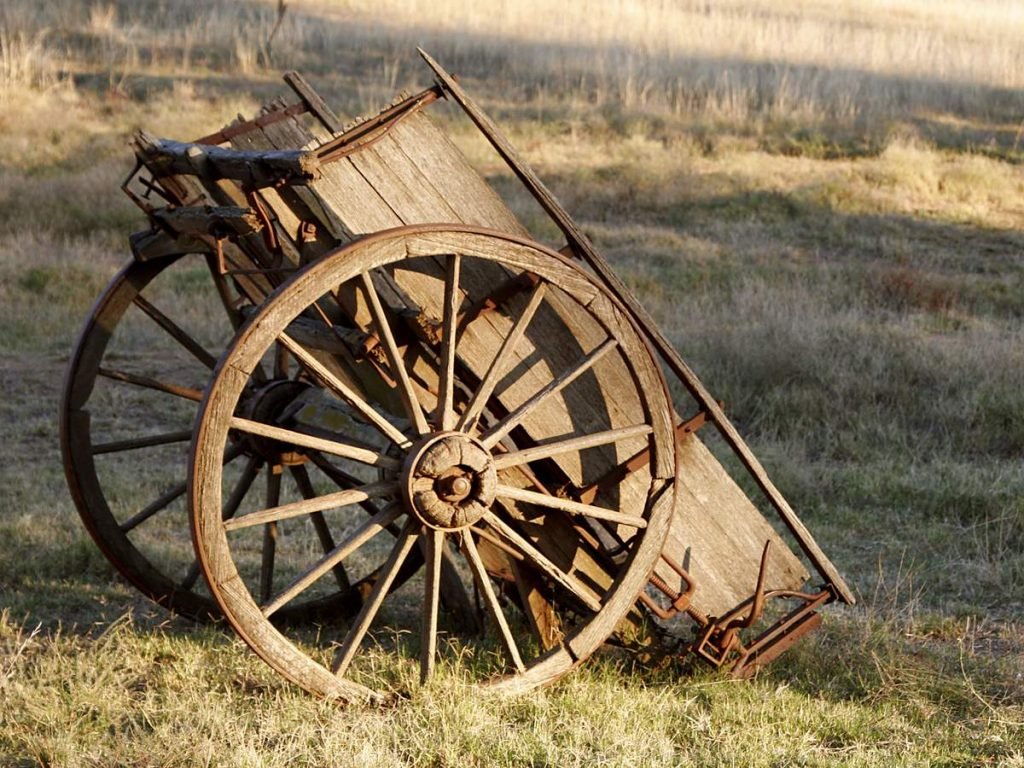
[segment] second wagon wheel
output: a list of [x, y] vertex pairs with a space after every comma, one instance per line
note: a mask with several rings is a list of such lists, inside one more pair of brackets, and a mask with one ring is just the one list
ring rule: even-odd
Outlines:
[[[440, 656], [448, 664], [467, 659], [470, 678], [502, 690], [522, 690], [556, 679], [592, 653], [628, 615], [661, 550], [675, 498], [675, 458], [670, 406], [659, 369], [624, 311], [596, 281], [553, 250], [513, 237], [483, 230], [427, 226], [386, 231], [344, 247], [296, 275], [271, 296], [223, 356], [200, 411], [193, 447], [190, 495], [197, 552], [218, 603], [240, 636], [280, 673], [313, 693], [342, 700], [373, 699], [431, 675]], [[240, 438], [254, 436], [362, 469], [365, 484], [348, 492], [329, 491], [300, 503], [274, 506], [225, 521], [224, 457]], [[254, 555], [248, 533], [270, 522], [293, 521], [314, 511], [323, 513], [337, 535], [334, 551], [276, 563], [270, 596], [239, 572], [237, 565]], [[357, 575], [378, 568], [379, 577], [353, 622], [309, 631], [276, 628], [269, 622], [275, 613], [312, 590], [341, 562]], [[244, 394], [258, 365], [276, 343], [282, 345], [310, 371], [317, 384], [296, 397], [295, 404], [271, 420], [255, 418], [244, 410]], [[489, 613], [493, 651], [468, 649], [444, 616], [439, 578], [441, 555], [458, 551], [463, 575]], [[374, 359], [390, 389], [378, 400], [363, 399], [318, 363], [314, 353], [355, 335], [356, 353]], [[392, 581], [416, 550], [424, 553], [425, 567], [400, 590], [388, 593]], [[375, 432], [374, 440], [353, 436], [336, 414], [341, 409]], [[371, 520], [355, 513], [350, 504], [370, 499], [381, 509]], [[644, 451], [650, 460], [638, 470], [623, 473], [621, 464]], [[350, 322], [343, 328], [328, 320], [326, 308], [341, 308]], [[603, 544], [611, 528], [625, 543], [616, 551]], [[398, 531], [397, 542], [378, 535], [386, 528]]]
[[[70, 359], [61, 406], [61, 442], [67, 479], [82, 521], [102, 552], [132, 585], [162, 606], [193, 618], [220, 617], [219, 608], [207, 592], [193, 550], [186, 510], [187, 453], [197, 406], [219, 355], [234, 333], [234, 325], [267, 291], [251, 280], [243, 290], [218, 274], [209, 258], [192, 254], [129, 262], [111, 281], [90, 312]], [[274, 454], [249, 441], [235, 445], [224, 456], [226, 474], [235, 483], [224, 510], [227, 515], [312, 493], [311, 485], [321, 479], [346, 488], [352, 479], [338, 473], [327, 479], [312, 463], [274, 461]], [[315, 599], [296, 601], [277, 616], [280, 621], [305, 621], [323, 612], [353, 614], [360, 608], [359, 584], [351, 588], [337, 571], [332, 590], [323, 590]], [[292, 381], [298, 368], [278, 355], [277, 365], [265, 365], [247, 400], [265, 413], [286, 390], [300, 386]], [[329, 549], [334, 546], [320, 520], [313, 517], [307, 538]]]

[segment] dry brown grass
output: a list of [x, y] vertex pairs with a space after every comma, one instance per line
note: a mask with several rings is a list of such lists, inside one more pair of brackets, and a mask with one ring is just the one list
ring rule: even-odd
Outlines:
[[[0, 12], [0, 328], [3, 442], [0, 473], [0, 765], [193, 764], [726, 765], [1024, 765], [1024, 386], [1024, 227], [1022, 9], [1016, 2], [881, 0], [839, 5], [824, 0], [597, 3], [486, 3], [469, 9], [450, 2], [293, 2], [268, 64], [265, 43], [275, 15], [272, 2], [34, 3], [11, 0]], [[302, 66], [343, 112], [370, 111], [399, 88], [428, 82], [411, 49], [418, 42], [461, 72], [577, 219], [590, 232], [729, 411], [779, 484], [862, 597], [858, 609], [830, 612], [824, 628], [752, 684], [601, 658], [556, 687], [510, 702], [469, 694], [457, 667], [399, 709], [334, 711], [284, 684], [224, 631], [170, 619], [131, 593], [85, 537], [64, 488], [53, 423], [61, 374], [76, 328], [96, 293], [125, 256], [124, 237], [142, 222], [116, 188], [131, 161], [124, 142], [136, 126], [181, 139], [205, 133], [276, 92], [277, 68]], [[467, 152], [540, 238], [559, 244], [555, 233], [470, 127], [442, 118]], [[129, 466], [115, 480], [128, 494], [147, 467]]]

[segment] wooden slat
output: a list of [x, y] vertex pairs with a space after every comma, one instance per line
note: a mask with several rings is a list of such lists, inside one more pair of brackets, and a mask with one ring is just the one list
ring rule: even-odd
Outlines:
[[[721, 616], [752, 594], [757, 580], [760, 561], [750, 553], [762, 551], [767, 541], [772, 543], [766, 571], [766, 589], [799, 589], [808, 577], [807, 570], [785, 542], [760, 513], [695, 434], [688, 434], [677, 443], [680, 464], [679, 481], [679, 503], [664, 550], [680, 562], [695, 579], [697, 586], [691, 605], [710, 616]], [[670, 585], [677, 589], [681, 586], [679, 576], [663, 562], [654, 571]]]

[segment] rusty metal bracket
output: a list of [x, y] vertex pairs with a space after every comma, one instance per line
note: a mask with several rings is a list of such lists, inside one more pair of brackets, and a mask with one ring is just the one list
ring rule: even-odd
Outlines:
[[738, 677], [747, 675], [778, 657], [802, 636], [820, 624], [822, 618], [815, 612], [826, 604], [837, 599], [834, 589], [830, 584], [817, 593], [805, 593], [786, 590], [777, 590], [760, 593], [760, 610], [769, 599], [797, 599], [803, 603], [760, 634], [748, 645], [743, 644], [739, 631], [753, 625], [758, 620], [748, 621], [759, 609], [754, 605], [746, 618], [737, 619], [738, 614], [757, 599], [757, 595], [749, 598], [720, 619], [710, 619], [688, 649], [716, 668], [724, 666], [734, 657], [730, 667], [732, 675]]
[[820, 625], [822, 618], [817, 612], [820, 607], [835, 600], [836, 596], [831, 588], [827, 588], [809, 598], [805, 604], [796, 608], [771, 627], [766, 630], [744, 649], [732, 666], [731, 673], [733, 677], [743, 677], [751, 675], [759, 668], [768, 664], [787, 650], [805, 634]]
[[271, 110], [251, 120], [236, 122], [214, 133], [195, 140], [194, 144], [218, 145], [227, 143], [233, 138], [259, 128], [274, 124], [290, 117], [302, 114], [308, 111], [307, 106], [301, 102], [288, 107]]
[[[620, 482], [629, 475], [648, 465], [650, 458], [650, 451], [648, 447], [631, 456], [628, 460], [612, 469], [601, 478], [580, 489], [576, 493], [577, 500], [587, 503], [591, 503], [601, 489]], [[677, 441], [684, 436], [695, 432], [706, 423], [706, 411], [701, 411], [688, 419], [677, 424], [675, 432]]]
[[686, 589], [681, 592], [670, 587], [661, 577], [652, 573], [648, 583], [658, 590], [671, 601], [669, 608], [664, 608], [653, 598], [645, 592], [641, 592], [640, 599], [648, 609], [661, 619], [667, 620], [687, 611], [696, 589], [696, 583], [692, 576], [679, 564], [661, 552], [661, 561], [668, 565], [686, 584]]
[[403, 120], [440, 98], [442, 94], [441, 88], [437, 86], [423, 91], [405, 99], [371, 118], [359, 123], [339, 136], [323, 144], [314, 152], [322, 163], [330, 163], [369, 146], [378, 141]]
[[[143, 176], [142, 172], [146, 167], [140, 159], [136, 159], [136, 163], [130, 172], [125, 178], [120, 187], [123, 193], [139, 208], [148, 215], [157, 208], [150, 200], [152, 194], [156, 194], [168, 203], [175, 204], [179, 202], [171, 197], [159, 184], [154, 178]], [[139, 184], [143, 189], [141, 196], [131, 189], [132, 182]]]
[[[771, 543], [767, 541], [762, 552], [756, 585], [752, 596], [721, 617], [709, 619], [693, 648], [694, 652], [717, 667], [724, 663], [734, 649], [741, 647], [740, 630], [752, 627], [762, 616], [766, 599], [764, 589], [768, 559]], [[749, 604], [749, 610], [744, 617], [742, 614]]]

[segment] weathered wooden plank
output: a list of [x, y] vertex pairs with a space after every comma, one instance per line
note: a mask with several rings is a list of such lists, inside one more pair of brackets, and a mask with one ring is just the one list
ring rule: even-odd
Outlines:
[[[759, 570], [760, 554], [768, 540], [772, 543], [767, 566], [766, 589], [799, 589], [809, 576], [805, 567], [695, 434], [687, 434], [677, 442], [679, 462], [679, 503], [664, 550], [680, 562], [695, 579], [697, 586], [691, 605], [707, 615], [720, 616], [753, 594]], [[663, 563], [655, 572], [674, 588], [680, 588], [680, 577]]]
[[339, 133], [342, 129], [342, 123], [335, 113], [298, 72], [293, 71], [284, 74], [283, 79], [299, 97], [312, 114], [316, 115], [323, 125], [333, 133]]
[[204, 206], [182, 206], [158, 209], [152, 212], [151, 216], [179, 235], [211, 235], [223, 237], [229, 235], [246, 235], [258, 232], [263, 228], [253, 209], [235, 206]]
[[[331, 206], [325, 204], [313, 189], [303, 186], [294, 186], [280, 191], [276, 199], [264, 192], [268, 202], [278, 215], [286, 218], [290, 216], [303, 221], [315, 221], [319, 230], [312, 248], [308, 244], [302, 249], [308, 261], [325, 253], [342, 242], [347, 242], [353, 238]], [[286, 119], [233, 138], [232, 143], [237, 148], [250, 151], [304, 148], [315, 142], [311, 131], [297, 119]], [[291, 236], [297, 239], [294, 231]]]
[[461, 223], [485, 227], [526, 237], [531, 236], [494, 190], [469, 163], [450, 138], [421, 112], [406, 118], [391, 130], [390, 140], [397, 149], [445, 199]]
[[315, 153], [299, 150], [241, 152], [216, 146], [186, 143], [153, 137], [140, 131], [133, 139], [139, 157], [158, 175], [191, 174], [206, 178], [224, 178], [239, 181], [255, 187], [272, 185], [282, 182], [308, 181], [318, 177], [320, 163]]

